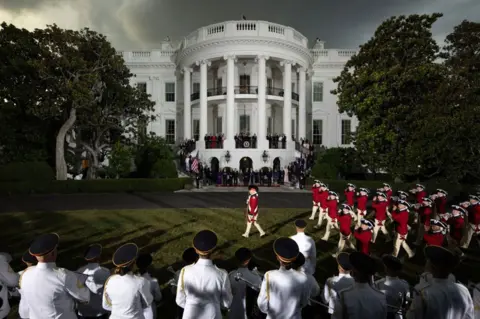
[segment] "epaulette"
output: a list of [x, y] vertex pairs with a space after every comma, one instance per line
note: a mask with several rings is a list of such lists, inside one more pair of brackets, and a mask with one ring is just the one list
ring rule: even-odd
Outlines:
[[19, 279], [19, 287], [21, 290], [21, 285], [22, 279], [24, 275], [28, 270], [33, 268], [37, 266], [29, 266], [31, 267], [27, 267], [20, 276]]

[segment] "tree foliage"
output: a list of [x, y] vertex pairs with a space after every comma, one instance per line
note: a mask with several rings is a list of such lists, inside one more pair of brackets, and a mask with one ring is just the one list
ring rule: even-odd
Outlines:
[[165, 139], [154, 134], [151, 134], [146, 136], [138, 146], [136, 151], [135, 162], [137, 177], [142, 178], [162, 178], [177, 177], [177, 171], [174, 162], [174, 155], [170, 145], [166, 143]]

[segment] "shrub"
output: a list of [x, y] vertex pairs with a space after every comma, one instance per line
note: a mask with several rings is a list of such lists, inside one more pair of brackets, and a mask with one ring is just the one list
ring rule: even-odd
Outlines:
[[56, 178], [55, 177], [54, 170], [45, 162], [19, 162], [15, 163], [11, 163], [1, 166], [0, 167], [0, 181], [50, 181]]
[[159, 159], [153, 166], [150, 172], [150, 178], [174, 178], [178, 177], [177, 169], [176, 168], [175, 163], [171, 160], [163, 159]]

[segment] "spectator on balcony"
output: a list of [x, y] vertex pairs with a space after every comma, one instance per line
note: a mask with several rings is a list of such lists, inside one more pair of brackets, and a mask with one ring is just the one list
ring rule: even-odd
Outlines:
[[217, 136], [213, 135], [211, 137], [210, 135], [211, 144], [211, 148], [215, 149], [216, 147], [217, 149]]
[[286, 143], [287, 137], [283, 134], [282, 133], [281, 139], [282, 149], [286, 149]]

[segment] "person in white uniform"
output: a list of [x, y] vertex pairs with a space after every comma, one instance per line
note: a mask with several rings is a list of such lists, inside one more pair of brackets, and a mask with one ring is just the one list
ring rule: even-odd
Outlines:
[[273, 246], [274, 252], [281, 267], [277, 270], [272, 270], [265, 273], [258, 298], [257, 302], [260, 310], [267, 315], [267, 319], [301, 319], [302, 309], [308, 305], [310, 292], [307, 277], [299, 273], [292, 269], [293, 264], [300, 252], [297, 243], [291, 238], [282, 237], [275, 240]]
[[114, 275], [110, 276], [106, 282], [104, 287], [104, 291], [102, 301], [102, 305], [104, 309], [111, 312], [110, 319], [153, 319], [153, 314], [151, 310], [151, 305], [153, 301], [153, 297], [150, 290], [150, 283], [142, 277], [138, 276], [133, 273], [133, 269], [138, 255], [138, 246], [133, 243], [127, 243], [116, 250], [113, 256], [112, 261], [115, 267]]
[[[184, 266], [175, 272], [173, 280], [174, 281], [174, 285], [172, 285], [172, 292], [175, 297], [177, 290], [177, 284], [179, 281], [181, 270], [183, 267], [196, 263], [199, 257], [194, 248], [193, 247], [189, 247], [183, 252], [182, 256], [183, 264]], [[177, 318], [181, 319], [183, 316], [183, 307], [181, 307], [177, 305]]]
[[20, 278], [19, 286], [21, 290], [21, 296], [27, 304], [29, 308], [29, 319], [78, 319], [75, 310], [75, 303], [88, 303], [90, 300], [90, 292], [78, 275], [68, 270], [56, 266], [57, 252], [57, 248], [59, 241], [59, 235], [53, 233], [42, 235], [36, 238], [30, 246], [29, 253], [37, 258], [37, 265], [27, 268]]
[[99, 244], [91, 244], [86, 250], [84, 254], [84, 258], [87, 263], [86, 265], [79, 268], [77, 272], [85, 275], [86, 277], [85, 285], [90, 291], [90, 302], [87, 304], [79, 304], [77, 309], [79, 317], [82, 319], [104, 319], [108, 318], [108, 312], [102, 306], [102, 297], [104, 289], [104, 285], [110, 274], [110, 270], [104, 267], [100, 266], [100, 260], [102, 253], [102, 246]]
[[309, 236], [305, 234], [305, 229], [307, 225], [306, 221], [299, 219], [295, 221], [295, 225], [297, 234], [290, 237], [292, 239], [296, 242], [299, 247], [300, 251], [305, 257], [305, 264], [303, 267], [306, 272], [311, 275], [315, 274], [316, 262], [317, 254], [315, 241]]
[[[242, 247], [235, 252], [235, 257], [238, 264], [238, 268], [231, 272], [230, 271], [229, 278], [231, 283], [233, 298], [230, 310], [228, 316], [229, 319], [246, 319], [251, 317], [251, 313], [255, 309], [247, 309], [247, 295], [250, 300], [250, 296], [255, 294], [252, 290], [253, 287], [248, 287], [245, 281], [235, 279], [237, 275], [241, 275], [242, 278], [246, 280], [252, 285], [257, 288], [260, 288], [262, 279], [258, 273], [249, 269], [249, 264], [253, 256], [251, 251], [248, 248]], [[248, 308], [253, 308], [253, 305], [248, 305]], [[254, 302], [256, 306], [256, 297]]]
[[352, 252], [349, 256], [349, 260], [352, 267], [352, 276], [356, 282], [351, 287], [340, 291], [335, 302], [334, 311], [332, 315], [332, 319], [347, 319], [366, 318], [385, 319], [387, 316], [387, 309], [386, 296], [372, 285], [371, 281], [372, 277], [376, 272], [376, 262], [372, 257], [360, 252]]
[[176, 301], [177, 305], [184, 308], [183, 319], [222, 319], [222, 309], [229, 309], [233, 299], [230, 281], [225, 270], [217, 268], [213, 263], [211, 258], [212, 254], [216, 247], [218, 239], [215, 233], [209, 230], [202, 230], [196, 234], [193, 240], [193, 246], [196, 252], [199, 256], [199, 260], [194, 264], [182, 268], [177, 288]]
[[426, 247], [424, 251], [428, 266], [433, 276], [433, 280], [422, 287], [417, 288], [412, 304], [407, 314], [407, 319], [428, 319], [432, 318], [439, 319], [474, 319], [474, 305], [468, 289], [460, 283], [453, 283], [448, 278], [449, 275], [459, 262], [459, 257], [447, 249], [439, 246], [430, 245]]
[[[29, 309], [28, 305], [24, 298], [21, 297], [22, 293], [21, 289], [17, 289], [20, 296], [19, 306], [18, 309], [19, 315], [21, 319], [28, 319], [30, 318]], [[19, 272], [18, 273], [19, 276], [23, 276], [21, 275], [29, 268], [33, 266], [37, 263], [37, 259], [29, 253], [28, 249], [23, 255], [22, 257], [22, 261], [27, 267], [23, 270]]]
[[405, 305], [406, 301], [410, 299], [410, 286], [406, 281], [399, 278], [399, 275], [402, 271], [403, 265], [400, 259], [391, 255], [386, 255], [381, 259], [385, 268], [386, 277], [375, 282], [375, 286], [386, 295], [386, 298], [388, 306], [388, 310], [387, 319], [403, 319], [403, 306]]
[[9, 288], [14, 288], [18, 286], [19, 280], [19, 275], [13, 271], [9, 263], [10, 263], [12, 259], [10, 254], [6, 253], [0, 253], [0, 304], [0, 318], [6, 318], [10, 312], [9, 295]]
[[162, 295], [158, 280], [149, 273], [149, 267], [153, 264], [153, 259], [151, 254], [142, 254], [138, 256], [136, 263], [138, 270], [140, 276], [141, 276], [150, 283], [150, 290], [153, 297], [153, 301], [151, 306], [153, 314], [153, 319], [157, 318], [157, 305], [162, 299]]
[[337, 255], [336, 259], [338, 266], [338, 275], [331, 277], [326, 280], [323, 292], [322, 298], [325, 303], [329, 306], [328, 311], [329, 314], [333, 314], [334, 311], [335, 301], [338, 295], [339, 291], [343, 290], [352, 286], [355, 282], [353, 278], [350, 274], [352, 268], [350, 262], [349, 257], [349, 253], [345, 252], [341, 252]]
[[304, 255], [300, 252], [293, 264], [293, 269], [307, 277], [308, 290], [310, 291], [308, 305], [302, 309], [302, 319], [311, 319], [315, 318], [315, 309], [312, 304], [310, 300], [316, 298], [320, 293], [320, 288], [318, 283], [316, 279], [310, 274], [305, 271], [304, 267], [306, 259], [305, 259]]

